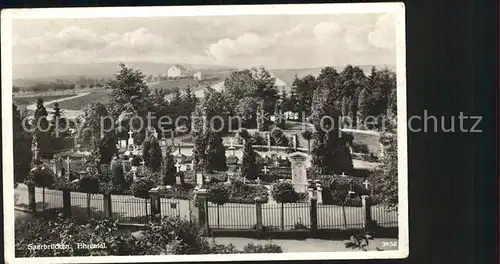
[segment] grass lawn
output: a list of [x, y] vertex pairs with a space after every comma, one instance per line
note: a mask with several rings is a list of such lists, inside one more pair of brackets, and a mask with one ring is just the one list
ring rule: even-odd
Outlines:
[[17, 98], [13, 98], [13, 103], [17, 105], [18, 106], [29, 105], [35, 103], [36, 103], [39, 98], [43, 99], [44, 101], [45, 102], [62, 98], [65, 98], [70, 97], [76, 95], [74, 94], [66, 94], [64, 95], [42, 96], [43, 97], [27, 97]]
[[[111, 99], [109, 95], [110, 91], [101, 91], [93, 93], [84, 96], [59, 102], [59, 104], [60, 108], [64, 109], [75, 110], [81, 110], [85, 108], [89, 103], [95, 101], [99, 101], [105, 104], [109, 103]], [[46, 107], [53, 107], [53, 105], [49, 105]]]

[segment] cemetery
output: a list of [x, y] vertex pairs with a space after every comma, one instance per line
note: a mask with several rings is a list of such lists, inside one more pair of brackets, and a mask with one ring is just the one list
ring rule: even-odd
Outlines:
[[[46, 154], [42, 133], [36, 133], [32, 138], [30, 149], [31, 156], [28, 175], [16, 186], [16, 208], [30, 212], [52, 211], [83, 219], [116, 219], [121, 226], [145, 226], [156, 218], [177, 217], [197, 224], [206, 235], [243, 233], [304, 232], [319, 235], [325, 231], [340, 231], [363, 229], [398, 229], [397, 203], [384, 196], [385, 189], [377, 187], [384, 183], [379, 167], [386, 171], [387, 160], [393, 152], [386, 153], [392, 141], [380, 145], [381, 153], [374, 154], [372, 149], [354, 142], [355, 134], [336, 130], [328, 132], [301, 132], [285, 128], [287, 122], [298, 122], [298, 109], [287, 109], [285, 121], [280, 121], [277, 111], [284, 107], [277, 99], [278, 104], [268, 107], [260, 103], [256, 109], [255, 126], [242, 127], [237, 132], [192, 130], [189, 142], [185, 142], [176, 135], [176, 129], [171, 129], [168, 136], [161, 133], [158, 125], [137, 131], [127, 128], [99, 136], [92, 120], [110, 114], [106, 105], [92, 102], [84, 112], [89, 135], [69, 135], [74, 141], [73, 148], [50, 155]], [[194, 115], [202, 116], [204, 121], [210, 115], [225, 113], [213, 104], [223, 95], [207, 88], [205, 99], [191, 106]], [[120, 122], [126, 121], [129, 109], [122, 109]], [[263, 119], [264, 111], [275, 112], [268, 121]], [[315, 125], [315, 115], [325, 115], [313, 112], [308, 126]], [[206, 127], [205, 123], [192, 122], [191, 126]], [[153, 95], [150, 100], [163, 100]], [[137, 99], [129, 98], [134, 105]], [[184, 100], [191, 100], [188, 93]], [[324, 105], [316, 109], [328, 109]], [[398, 188], [393, 182], [391, 188]], [[385, 135], [380, 135], [381, 142]]]

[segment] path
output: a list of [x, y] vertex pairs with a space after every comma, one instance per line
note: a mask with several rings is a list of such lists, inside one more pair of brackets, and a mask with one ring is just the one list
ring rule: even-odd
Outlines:
[[[345, 241], [339, 240], [309, 239], [300, 240], [282, 239], [276, 239], [270, 240], [246, 238], [226, 237], [215, 237], [214, 239], [217, 244], [233, 244], [238, 249], [243, 249], [248, 243], [252, 243], [256, 245], [265, 245], [270, 243], [278, 245], [282, 248], [284, 253], [299, 252], [328, 252], [353, 251], [350, 249], [345, 247]], [[370, 251], [374, 251], [378, 248], [386, 250], [395, 250], [396, 248], [389, 248], [386, 246], [390, 241], [390, 244], [397, 244], [398, 239], [388, 238], [376, 238], [369, 241], [368, 250]]]
[[[67, 100], [73, 99], [85, 96], [92, 93], [93, 92], [83, 92], [85, 93], [80, 93], [74, 96], [60, 98], [45, 102], [43, 104], [47, 106], [57, 102], [61, 102]], [[77, 110], [61, 109], [64, 113], [65, 117], [72, 119], [76, 118], [77, 117], [83, 113], [82, 110]], [[27, 106], [26, 107], [27, 110], [35, 111], [37, 106], [36, 107], [36, 103], [34, 103]], [[54, 109], [52, 108], [46, 107], [47, 112], [50, 113], [54, 111]], [[52, 116], [50, 114], [46, 119], [51, 120]]]

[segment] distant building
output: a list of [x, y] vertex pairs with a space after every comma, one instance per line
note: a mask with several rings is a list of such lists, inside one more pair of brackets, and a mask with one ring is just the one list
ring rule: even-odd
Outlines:
[[167, 70], [167, 77], [171, 78], [174, 77], [181, 77], [186, 76], [187, 72], [188, 72], [187, 69], [180, 65], [177, 64], [172, 66]]
[[198, 71], [194, 73], [193, 76], [194, 79], [202, 80], [203, 78], [202, 72], [200, 71]]

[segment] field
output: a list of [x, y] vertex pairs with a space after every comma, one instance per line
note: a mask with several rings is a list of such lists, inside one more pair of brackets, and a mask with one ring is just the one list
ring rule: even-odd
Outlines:
[[[107, 104], [111, 99], [109, 95], [110, 91], [100, 91], [98, 92], [92, 93], [84, 96], [59, 102], [59, 104], [60, 108], [64, 109], [73, 110], [81, 110], [85, 108], [89, 103], [95, 101], [99, 101], [103, 103], [103, 104]], [[49, 105], [46, 107], [51, 107], [54, 105]]]
[[161, 81], [161, 82], [149, 84], [149, 88], [152, 90], [159, 89], [163, 89], [167, 91], [173, 91], [177, 86], [181, 90], [185, 90], [189, 85], [193, 91], [201, 89], [216, 83], [224, 81], [225, 77], [222, 75], [213, 75], [211, 76], [204, 76], [205, 80], [200, 81], [192, 79], [184, 79]]
[[43, 99], [44, 101], [45, 102], [62, 98], [70, 97], [76, 95], [74, 94], [66, 94], [64, 95], [55, 95], [51, 96], [33, 97], [13, 98], [13, 103], [17, 105], [18, 106], [28, 105], [31, 104], [36, 103], [39, 98]]

